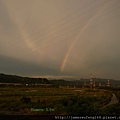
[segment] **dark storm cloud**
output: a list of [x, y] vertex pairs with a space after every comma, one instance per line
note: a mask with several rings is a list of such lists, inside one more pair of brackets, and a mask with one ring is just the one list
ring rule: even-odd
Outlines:
[[0, 72], [5, 73], [13, 74], [28, 75], [35, 76], [50, 75], [54, 75], [54, 74], [58, 75], [59, 73], [59, 71], [46, 67], [45, 69], [45, 67], [41, 65], [42, 66], [36, 65], [36, 64], [23, 61], [9, 57], [3, 56], [0, 55]]

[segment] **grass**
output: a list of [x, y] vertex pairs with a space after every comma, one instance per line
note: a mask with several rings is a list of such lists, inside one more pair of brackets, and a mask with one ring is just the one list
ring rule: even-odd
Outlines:
[[[29, 114], [36, 114], [35, 112], [31, 112], [30, 109], [33, 108], [41, 108], [54, 107], [57, 111], [53, 112], [55, 113], [59, 113], [59, 110], [62, 111], [62, 107], [61, 104], [57, 103], [56, 101], [69, 98], [71, 96], [77, 96], [96, 97], [98, 99], [98, 103], [102, 102], [109, 98], [112, 92], [110, 90], [106, 92], [103, 91], [105, 90], [100, 89], [92, 90], [88, 88], [81, 89], [79, 88], [73, 88], [75, 89], [67, 88], [49, 88], [31, 87], [13, 87], [8, 86], [4, 87], [0, 87], [0, 110], [10, 110], [11, 107], [16, 107], [23, 115], [24, 111], [26, 114], [27, 110]], [[21, 98], [24, 97], [30, 97], [31, 99], [31, 103], [25, 104], [21, 102]], [[46, 112], [42, 112], [38, 114], [47, 114]], [[40, 100], [40, 103], [38, 103], [38, 100]], [[51, 114], [53, 114], [52, 112]], [[63, 112], [64, 114], [64, 111]]]

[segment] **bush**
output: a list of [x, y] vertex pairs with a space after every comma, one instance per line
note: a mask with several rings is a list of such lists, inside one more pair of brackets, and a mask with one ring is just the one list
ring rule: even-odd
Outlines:
[[20, 100], [24, 103], [26, 103], [26, 104], [31, 102], [31, 99], [29, 98], [24, 97]]

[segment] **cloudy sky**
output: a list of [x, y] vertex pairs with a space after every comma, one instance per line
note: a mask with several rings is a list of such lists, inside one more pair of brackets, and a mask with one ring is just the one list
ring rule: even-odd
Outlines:
[[63, 78], [67, 77], [72, 78], [88, 78], [92, 72], [93, 77], [107, 78], [111, 78], [120, 80], [120, 16], [120, 0], [0, 0], [0, 73], [13, 74], [24, 76], [30, 76], [39, 77], [39, 76], [52, 78], [58, 77]]

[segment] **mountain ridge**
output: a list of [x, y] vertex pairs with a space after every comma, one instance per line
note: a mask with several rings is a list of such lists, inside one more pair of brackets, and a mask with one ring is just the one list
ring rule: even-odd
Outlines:
[[[46, 78], [39, 78], [23, 77], [15, 75], [10, 75], [2, 73], [0, 73], [0, 83], [14, 83], [29, 84], [37, 84], [35, 83], [40, 84], [47, 84], [62, 85], [71, 85], [69, 86], [74, 85], [78, 86], [77, 85], [81, 86], [85, 83], [89, 84], [90, 80], [91, 79], [86, 79], [82, 78], [78, 80], [71, 80], [73, 81], [69, 80], [59, 79], [49, 80]], [[108, 79], [98, 78], [92, 78], [93, 82], [94, 80], [97, 85], [101, 82], [102, 84], [106, 85], [108, 81]], [[114, 87], [119, 86], [120, 88], [120, 82], [119, 80], [109, 79], [110, 83], [111, 86]]]

